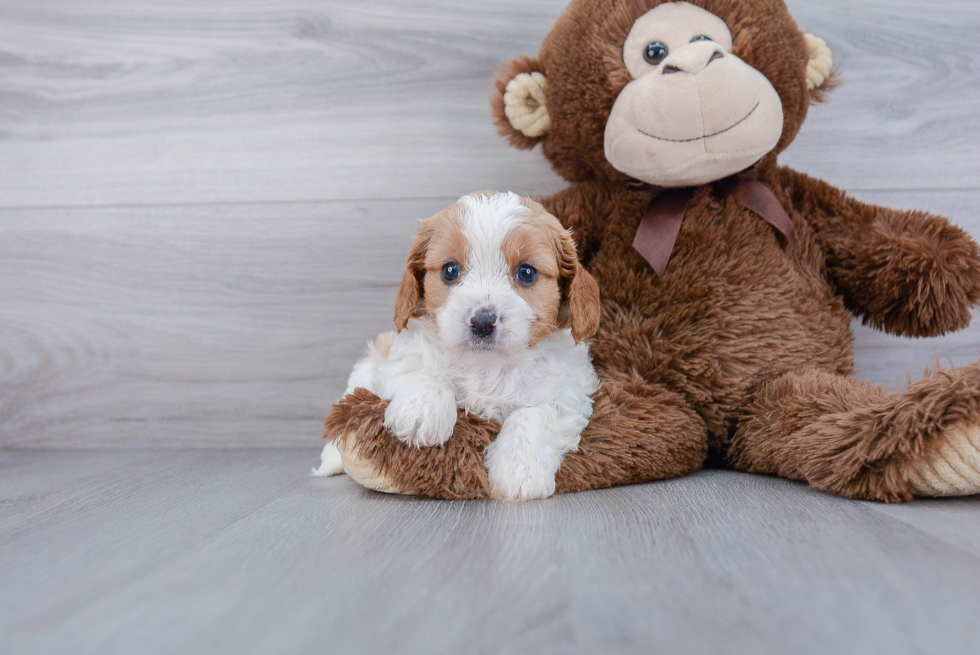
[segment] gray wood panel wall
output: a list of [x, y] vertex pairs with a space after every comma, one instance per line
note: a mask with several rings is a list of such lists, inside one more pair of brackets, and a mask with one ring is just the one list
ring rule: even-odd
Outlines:
[[[316, 446], [322, 419], [367, 338], [388, 326], [394, 289], [415, 222], [467, 192], [488, 187], [545, 195], [564, 186], [538, 153], [509, 150], [490, 125], [487, 96], [494, 67], [512, 56], [534, 52], [566, 1], [463, 0], [200, 1], [195, 2], [2, 0], [0, 4], [0, 446]], [[980, 7], [975, 0], [789, 0], [800, 26], [827, 39], [844, 77], [828, 104], [816, 108], [783, 162], [831, 182], [870, 202], [942, 212], [980, 237]], [[859, 375], [893, 387], [939, 358], [962, 365], [980, 357], [980, 325], [942, 339], [905, 341], [856, 326]]]

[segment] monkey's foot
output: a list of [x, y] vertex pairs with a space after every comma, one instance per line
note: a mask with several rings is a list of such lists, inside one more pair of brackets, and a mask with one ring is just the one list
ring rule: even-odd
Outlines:
[[383, 493], [404, 494], [409, 493], [399, 488], [392, 480], [379, 470], [376, 463], [362, 456], [356, 448], [346, 449], [339, 449], [346, 473], [356, 482], [366, 488]]
[[352, 479], [366, 488], [386, 493], [416, 495], [449, 499], [487, 498], [490, 494], [490, 485], [484, 465], [484, 450], [499, 426], [460, 411], [452, 437], [444, 445], [421, 448], [409, 445], [390, 435], [384, 427], [386, 407], [389, 403], [364, 389], [356, 389], [335, 404], [325, 422], [326, 434], [339, 436], [335, 439], [345, 470]]
[[919, 496], [938, 497], [964, 496], [980, 493], [980, 423], [967, 423], [953, 426], [947, 429], [928, 444], [922, 459], [914, 465], [909, 481], [915, 494]]

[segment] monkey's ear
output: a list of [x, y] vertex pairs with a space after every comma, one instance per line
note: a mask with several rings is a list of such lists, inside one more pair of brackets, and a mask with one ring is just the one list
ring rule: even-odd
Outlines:
[[826, 94], [836, 86], [836, 72], [834, 68], [833, 56], [831, 51], [824, 40], [810, 33], [805, 33], [804, 37], [809, 51], [809, 59], [806, 72], [807, 80], [807, 85], [811, 93], [812, 102], [823, 102], [826, 98]]
[[424, 220], [415, 235], [412, 246], [406, 262], [406, 268], [396, 298], [393, 323], [398, 332], [406, 329], [409, 318], [419, 315], [420, 307], [423, 296], [426, 251], [432, 231]]
[[506, 137], [509, 144], [519, 149], [531, 149], [545, 137], [550, 128], [550, 120], [545, 99], [547, 82], [542, 65], [536, 58], [521, 56], [506, 63], [499, 68], [494, 79], [494, 90], [490, 96], [493, 115], [500, 135]]

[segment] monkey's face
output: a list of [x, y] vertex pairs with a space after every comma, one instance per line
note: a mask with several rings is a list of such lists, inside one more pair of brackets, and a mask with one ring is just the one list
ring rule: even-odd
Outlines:
[[616, 169], [639, 180], [662, 187], [680, 187], [706, 184], [749, 168], [777, 146], [782, 133], [783, 115], [781, 98], [764, 75], [732, 54], [732, 36], [724, 21], [705, 10], [685, 2], [661, 4], [637, 19], [623, 47], [623, 60], [632, 80], [619, 93], [605, 127], [604, 147], [607, 160]]
[[632, 177], [657, 186], [680, 187], [706, 184], [758, 166], [770, 166], [796, 136], [805, 119], [811, 102], [819, 102], [832, 86], [833, 61], [830, 50], [820, 38], [801, 32], [782, 0], [692, 0], [686, 3], [657, 0], [572, 0], [543, 43], [538, 57], [518, 57], [499, 69], [491, 99], [498, 129], [515, 148], [530, 149], [539, 143], [555, 170], [571, 183], [597, 179], [626, 184]]

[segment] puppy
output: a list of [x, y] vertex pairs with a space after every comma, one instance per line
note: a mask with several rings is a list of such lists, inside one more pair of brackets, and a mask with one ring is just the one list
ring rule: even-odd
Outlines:
[[[585, 341], [597, 331], [600, 311], [598, 285], [579, 263], [571, 236], [540, 204], [511, 193], [483, 192], [465, 196], [442, 212], [420, 223], [396, 300], [394, 321], [397, 332], [382, 335], [371, 344], [368, 355], [353, 368], [345, 393], [361, 386], [389, 401], [384, 424], [394, 436], [415, 447], [439, 446], [451, 437], [459, 408], [502, 424], [499, 434], [486, 451], [485, 463], [494, 495], [509, 500], [544, 498], [555, 493], [555, 477], [565, 453], [575, 449], [592, 413], [592, 396], [598, 384]], [[317, 476], [342, 473], [341, 455], [333, 443], [326, 444]]]

